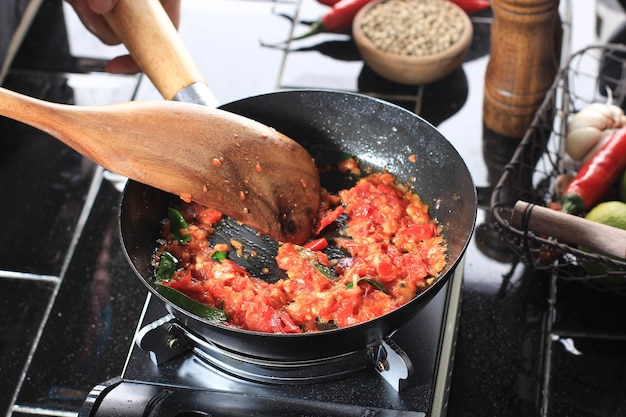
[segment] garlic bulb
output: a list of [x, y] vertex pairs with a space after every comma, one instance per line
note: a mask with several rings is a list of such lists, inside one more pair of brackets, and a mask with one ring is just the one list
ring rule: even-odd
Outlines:
[[580, 161], [584, 161], [591, 157], [612, 134], [616, 130], [626, 125], [626, 117], [622, 109], [615, 105], [599, 103], [593, 103], [586, 106], [569, 120], [567, 127], [566, 146], [566, 152], [575, 160]]

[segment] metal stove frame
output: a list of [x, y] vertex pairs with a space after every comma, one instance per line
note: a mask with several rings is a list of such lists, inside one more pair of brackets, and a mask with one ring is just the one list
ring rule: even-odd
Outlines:
[[452, 369], [460, 309], [464, 259], [462, 259], [448, 282], [425, 308], [412, 320], [388, 338], [362, 350], [319, 361], [288, 363], [249, 358], [223, 349], [191, 333], [161, 306], [154, 311], [157, 303], [148, 295], [136, 334], [136, 342], [131, 347], [122, 376], [95, 386], [82, 406], [79, 417], [145, 416], [147, 412], [152, 416], [230, 416], [249, 415], [254, 409], [254, 415], [283, 416], [294, 414], [312, 416], [445, 416]]

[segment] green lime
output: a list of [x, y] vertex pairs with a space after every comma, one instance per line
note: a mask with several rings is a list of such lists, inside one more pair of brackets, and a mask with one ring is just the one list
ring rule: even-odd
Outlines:
[[[585, 217], [586, 219], [626, 230], [626, 203], [621, 201], [608, 201], [599, 204], [592, 208]], [[606, 272], [605, 266], [595, 263], [585, 263], [583, 266], [588, 273], [592, 275], [600, 275]], [[607, 277], [602, 281], [608, 284], [624, 283], [623, 279], [615, 277], [611, 279]], [[590, 250], [582, 247], [579, 249], [589, 252], [593, 252]]]
[[592, 208], [585, 217], [587, 219], [596, 222], [604, 224], [623, 229], [626, 229], [626, 203], [621, 201], [607, 201], [599, 204]]
[[626, 170], [622, 175], [619, 184], [618, 193], [619, 191], [619, 197], [622, 202], [626, 202]]

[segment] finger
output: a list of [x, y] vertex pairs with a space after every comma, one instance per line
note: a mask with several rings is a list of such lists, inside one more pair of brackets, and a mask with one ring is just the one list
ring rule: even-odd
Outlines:
[[[161, 0], [162, 5], [164, 9], [174, 24], [177, 28], [179, 27], [180, 17], [180, 0]], [[116, 6], [117, 0], [86, 0], [91, 10], [97, 14], [104, 14], [110, 11]]]
[[178, 29], [180, 21], [180, 16], [181, 4], [180, 0], [161, 0], [162, 5], [164, 9], [174, 24]]
[[140, 68], [130, 55], [124, 55], [124, 56], [120, 56], [113, 59], [108, 62], [105, 67], [105, 71], [112, 74], [135, 74], [141, 71]]
[[113, 9], [118, 0], [87, 0], [87, 2], [92, 11], [98, 14], [103, 14], [108, 12]]
[[101, 15], [94, 14], [87, 23], [83, 17], [81, 19], [88, 30], [100, 39], [104, 44], [109, 45], [117, 45], [121, 43], [120, 39], [118, 37], [106, 21]]
[[99, 38], [104, 43], [108, 45], [115, 45], [120, 43], [119, 39], [112, 30], [108, 24], [100, 14], [94, 12], [86, 1], [82, 0], [68, 0], [68, 3], [73, 7], [84, 26], [93, 34]]

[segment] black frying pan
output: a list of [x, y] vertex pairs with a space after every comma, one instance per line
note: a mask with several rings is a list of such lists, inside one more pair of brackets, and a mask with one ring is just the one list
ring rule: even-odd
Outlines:
[[[305, 334], [267, 334], [235, 329], [206, 321], [180, 308], [161, 296], [154, 288], [151, 259], [161, 231], [161, 220], [166, 217], [168, 207], [178, 203], [178, 197], [132, 181], [128, 183], [123, 195], [120, 211], [120, 234], [129, 262], [153, 296], [163, 302], [175, 317], [196, 334], [226, 349], [264, 358], [288, 361], [299, 361], [328, 357], [361, 349], [386, 337], [416, 315], [438, 292], [453, 273], [464, 253], [474, 229], [477, 205], [474, 185], [465, 163], [451, 144], [431, 125], [415, 114], [389, 103], [362, 95], [328, 91], [307, 91], [278, 92], [244, 99], [220, 107], [226, 110], [254, 119], [273, 127], [302, 144], [318, 162], [322, 162], [340, 153], [355, 155], [363, 168], [369, 167], [378, 171], [385, 168], [398, 177], [400, 181], [412, 184], [422, 200], [429, 204], [431, 213], [444, 227], [444, 235], [448, 242], [448, 262], [441, 278], [411, 301], [398, 309], [371, 321], [350, 327]], [[409, 156], [415, 154], [417, 162], [410, 162]]]

